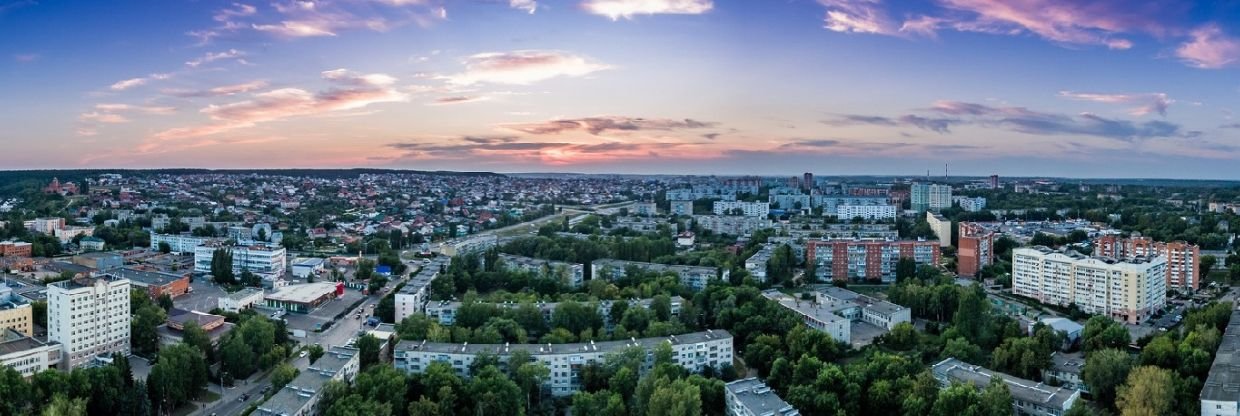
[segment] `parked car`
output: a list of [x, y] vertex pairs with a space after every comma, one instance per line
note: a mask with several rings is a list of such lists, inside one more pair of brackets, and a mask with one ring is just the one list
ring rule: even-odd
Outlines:
[[[299, 357], [304, 358], [308, 355], [308, 352], [304, 350], [299, 353]], [[264, 390], [264, 394], [266, 391], [267, 390]]]

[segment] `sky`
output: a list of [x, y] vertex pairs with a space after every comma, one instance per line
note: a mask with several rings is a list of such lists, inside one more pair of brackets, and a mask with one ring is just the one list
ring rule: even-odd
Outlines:
[[364, 167], [462, 171], [762, 175], [790, 175], [809, 171], [822, 175], [967, 175], [1240, 179], [1240, 2], [1038, 0], [203, 0], [0, 0], [0, 169], [203, 167], [207, 168]]

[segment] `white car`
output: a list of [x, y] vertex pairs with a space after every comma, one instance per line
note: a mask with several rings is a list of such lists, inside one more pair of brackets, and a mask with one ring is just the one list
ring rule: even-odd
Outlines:
[[302, 351], [299, 353], [299, 357], [304, 358], [308, 355], [308, 352], [306, 351]]

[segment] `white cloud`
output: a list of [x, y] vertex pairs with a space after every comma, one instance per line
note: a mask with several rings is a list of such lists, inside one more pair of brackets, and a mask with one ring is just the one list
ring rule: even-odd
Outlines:
[[534, 0], [510, 0], [509, 5], [511, 8], [525, 11], [530, 14], [534, 14], [538, 8], [538, 3]]
[[581, 5], [585, 10], [593, 14], [606, 16], [615, 21], [621, 18], [630, 19], [637, 15], [672, 14], [703, 14], [713, 9], [713, 0], [585, 0]]
[[210, 63], [218, 60], [229, 59], [234, 59], [245, 64], [243, 57], [246, 56], [245, 52], [234, 49], [228, 49], [230, 50], [214, 53], [207, 53], [200, 57], [186, 62], [186, 65], [190, 67], [197, 67], [203, 64]]

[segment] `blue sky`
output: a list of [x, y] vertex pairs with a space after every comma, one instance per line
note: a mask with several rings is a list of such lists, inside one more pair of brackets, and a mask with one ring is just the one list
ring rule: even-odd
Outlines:
[[0, 0], [0, 126], [0, 168], [166, 167], [385, 167], [459, 170], [738, 174], [918, 174], [951, 163], [953, 173], [983, 175], [1240, 178], [1240, 123], [1232, 113], [1240, 109], [1240, 4], [1233, 2], [1146, 2], [1039, 0], [552, 0], [92, 1]]

